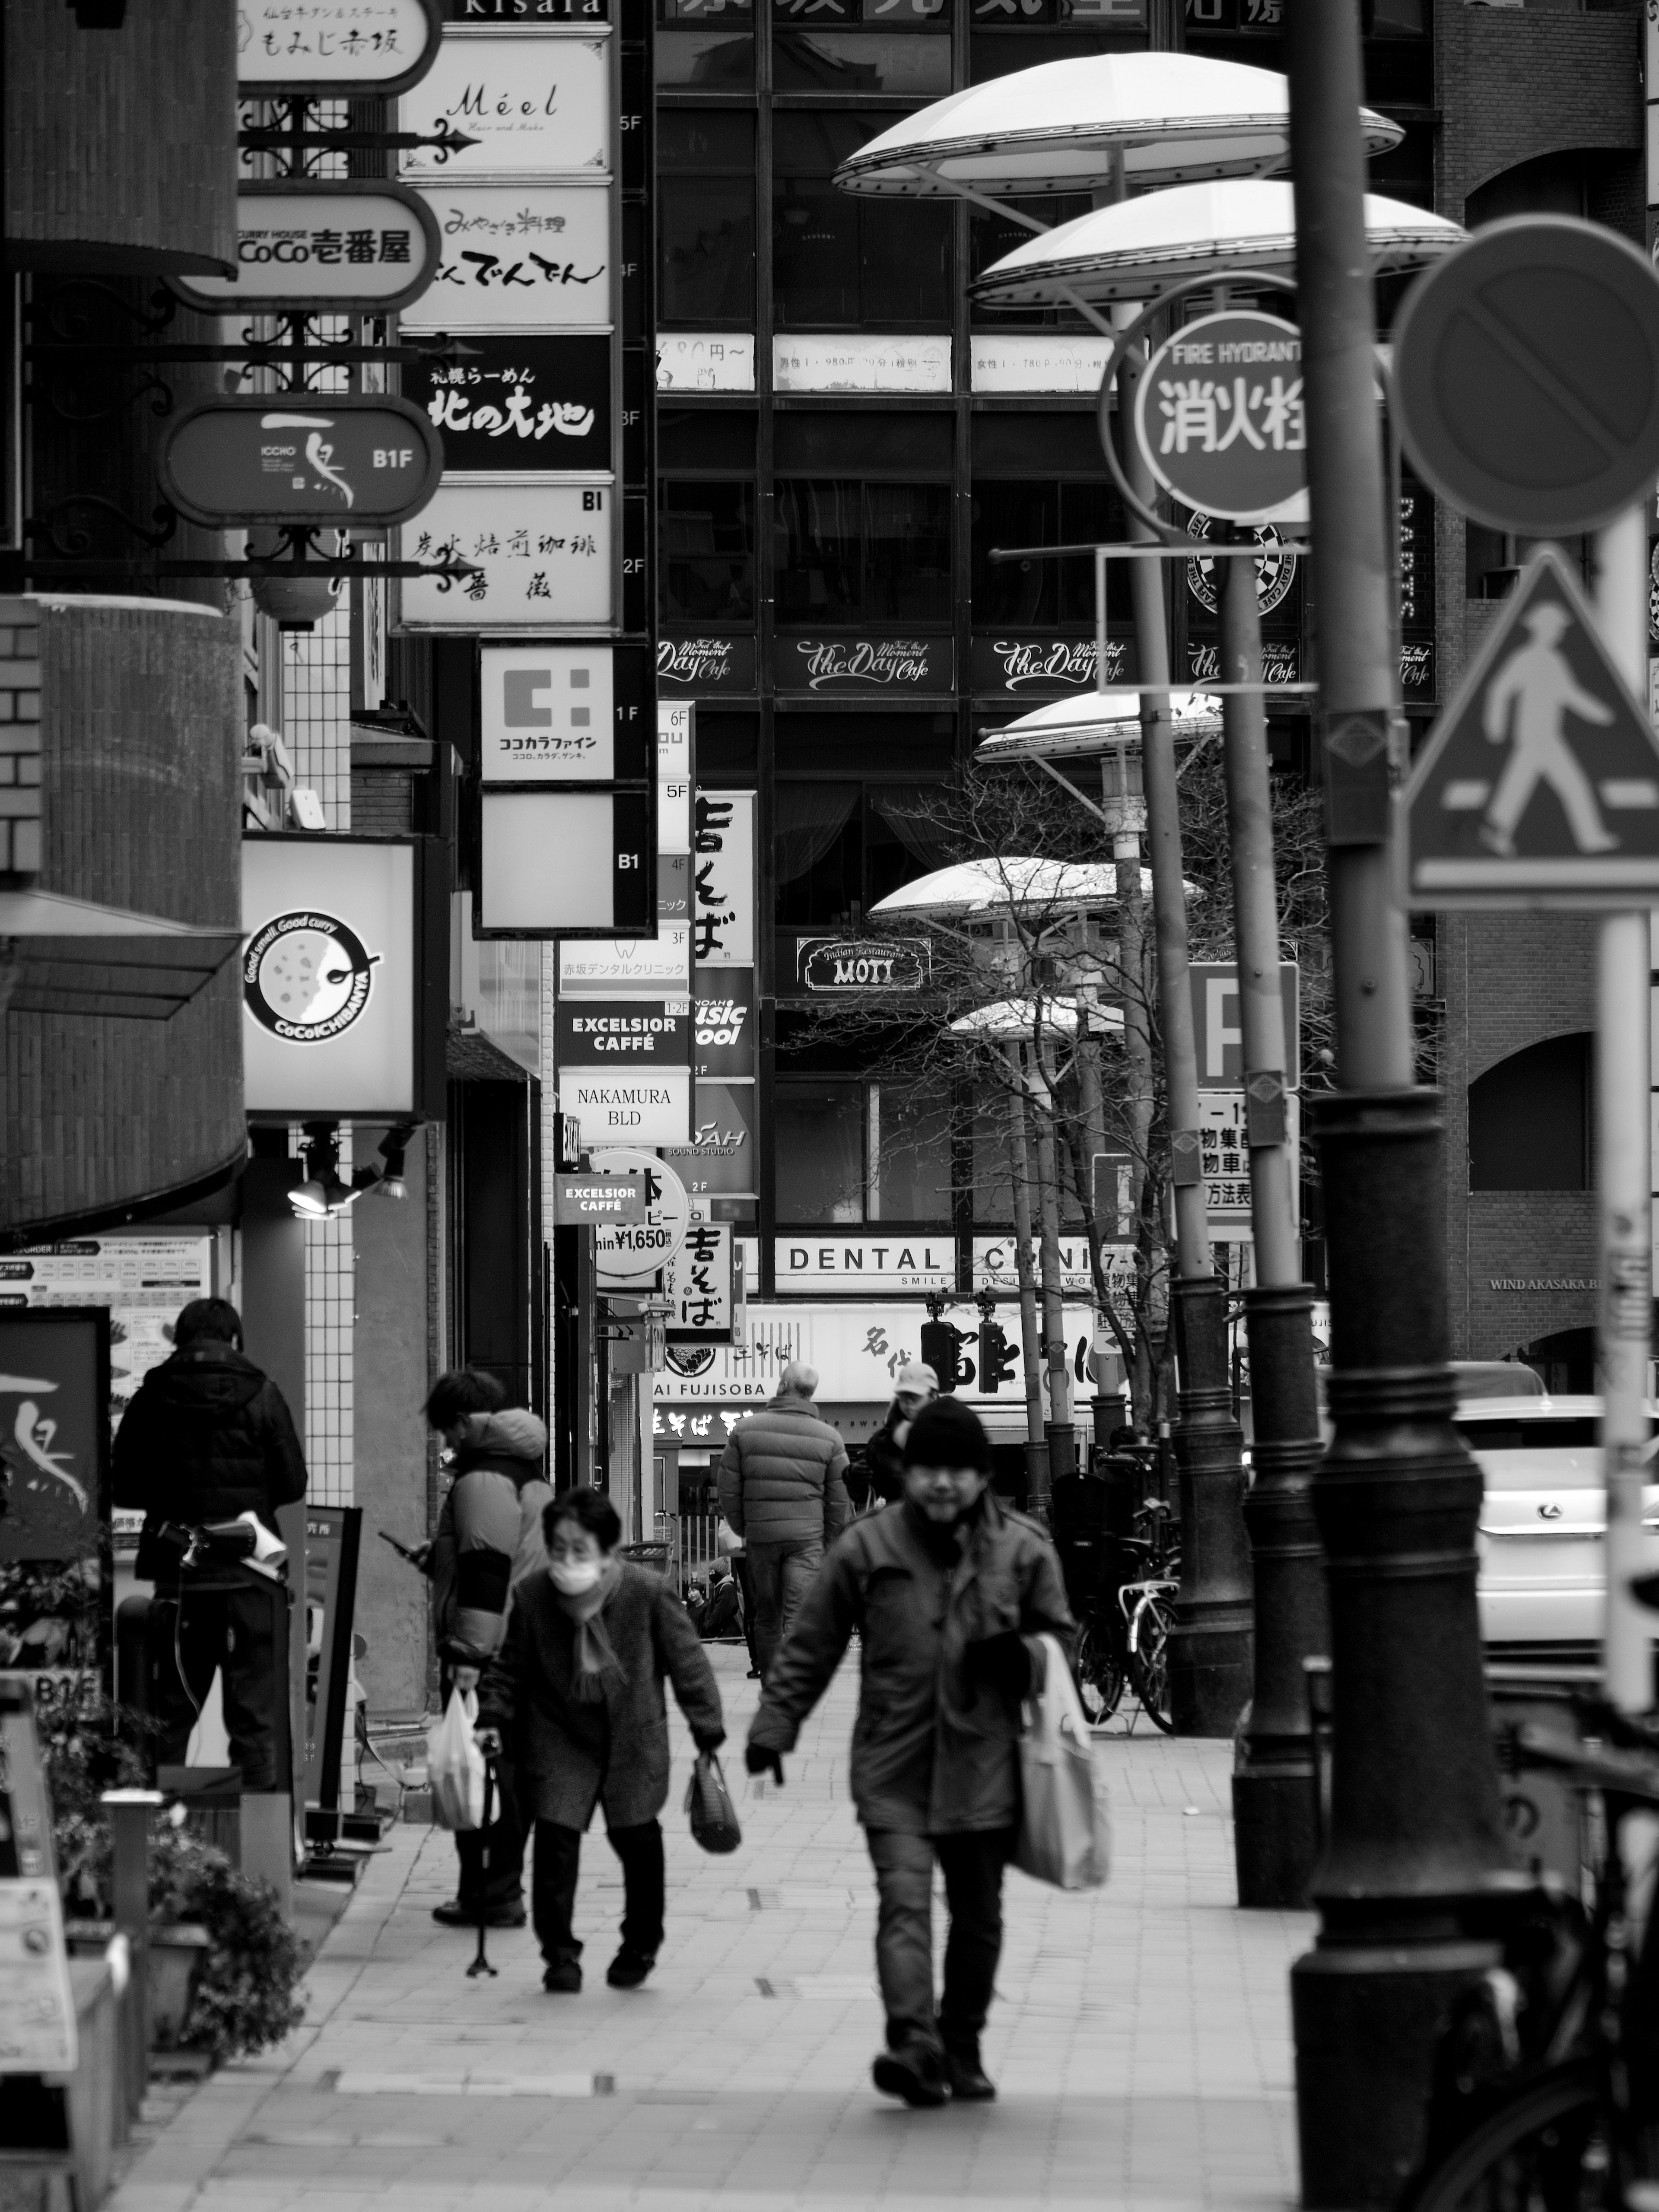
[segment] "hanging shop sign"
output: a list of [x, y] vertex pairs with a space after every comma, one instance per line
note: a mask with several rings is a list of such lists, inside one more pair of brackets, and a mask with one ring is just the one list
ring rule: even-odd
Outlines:
[[0, 2075], [72, 2075], [79, 2063], [76, 2019], [70, 1976], [62, 1906], [54, 1860], [52, 1808], [35, 1724], [35, 1706], [26, 1679], [15, 1674], [0, 1676]]
[[644, 1191], [639, 1178], [617, 1175], [560, 1174], [555, 1177], [555, 1222], [559, 1226], [593, 1227], [602, 1224], [644, 1222], [647, 1213]]
[[446, 471], [550, 471], [608, 470], [612, 459], [611, 343], [608, 336], [478, 335], [468, 341], [472, 358], [454, 363], [428, 362], [404, 368], [404, 396], [423, 409], [442, 437]]
[[158, 475], [166, 495], [191, 519], [211, 527], [239, 527], [253, 523], [374, 526], [401, 521], [424, 508], [436, 490], [444, 460], [441, 442], [425, 415], [405, 401], [387, 396], [370, 398], [285, 396], [216, 398], [184, 410], [167, 426], [157, 453]]
[[694, 962], [699, 966], [752, 968], [755, 963], [755, 866], [754, 837], [755, 796], [752, 793], [699, 792], [696, 794], [693, 848], [692, 939]]
[[695, 1198], [757, 1197], [758, 1185], [755, 1138], [757, 1088], [753, 1080], [707, 1080], [696, 1079], [694, 1121], [688, 1142], [683, 1140], [665, 1151]]
[[559, 1069], [583, 1067], [612, 1071], [629, 1067], [690, 1069], [691, 1011], [686, 1002], [585, 1000], [557, 1002], [555, 1015], [556, 1060]]
[[601, 994], [610, 993], [662, 996], [683, 988], [691, 970], [689, 927], [672, 927], [652, 939], [625, 939], [609, 943], [570, 942], [562, 938], [558, 945], [560, 991]]
[[754, 969], [721, 969], [697, 970], [693, 1006], [693, 1066], [700, 1084], [706, 1080], [753, 1078], [756, 1047], [755, 982]]
[[[403, 533], [404, 556], [426, 562], [457, 559], [475, 564], [481, 573], [447, 589], [440, 578], [404, 578], [399, 592], [400, 627], [421, 631], [587, 630], [611, 626], [614, 604], [612, 529], [615, 500], [610, 483], [538, 483], [515, 477], [511, 481], [445, 483], [427, 503], [419, 528]], [[418, 418], [428, 436], [437, 436], [423, 414]]]
[[67, 1714], [108, 1686], [110, 1604], [108, 1463], [112, 1320], [107, 1307], [88, 1304], [0, 1310], [0, 1492], [7, 1509], [0, 1516], [0, 1665], [29, 1676], [37, 1711], [43, 1717]]
[[483, 647], [480, 656], [480, 772], [483, 784], [584, 782], [643, 780], [651, 774], [650, 732], [655, 708], [643, 694], [639, 656], [600, 644], [568, 645], [548, 642]]
[[639, 932], [650, 927], [654, 903], [651, 793], [647, 787], [636, 791], [485, 790], [480, 801], [480, 933], [543, 937], [566, 933]]
[[688, 1224], [684, 1243], [665, 1270], [664, 1290], [672, 1304], [666, 1323], [666, 1342], [671, 1345], [714, 1346], [732, 1342], [735, 1308], [733, 1234], [731, 1225], [699, 1219]]
[[783, 635], [775, 639], [773, 655], [775, 677], [778, 690], [828, 696], [866, 696], [946, 693], [953, 690], [953, 641], [945, 635], [872, 638]]
[[658, 1148], [684, 1144], [691, 1121], [691, 1078], [689, 1067], [652, 1067], [642, 1066], [630, 1069], [562, 1069], [559, 1077], [562, 1109], [577, 1118], [584, 1146], [615, 1145], [623, 1141]]
[[775, 335], [773, 343], [774, 389], [781, 393], [948, 393], [951, 388], [951, 340], [947, 337], [792, 336]]
[[[1256, 526], [1254, 534], [1263, 552], [1254, 565], [1258, 611], [1262, 617], [1272, 614], [1285, 601], [1295, 582], [1298, 567], [1296, 555], [1286, 550], [1279, 532], [1270, 525]], [[1200, 554], [1186, 562], [1187, 586], [1193, 599], [1210, 614], [1218, 613], [1220, 582], [1216, 559]], [[1206, 515], [1194, 515], [1188, 525], [1188, 535], [1201, 539], [1211, 536], [1211, 520]]]
[[[1050, 635], [1028, 637], [975, 636], [970, 647], [970, 688], [975, 694], [1012, 696], [1082, 693], [1097, 689], [1097, 643], [1092, 638], [1057, 638]], [[1132, 681], [1132, 642], [1127, 635], [1108, 639], [1104, 681], [1108, 686]]]
[[802, 988], [811, 995], [844, 995], [872, 993], [914, 993], [925, 988], [931, 976], [931, 950], [926, 940], [801, 937], [796, 940], [796, 973]]
[[657, 682], [666, 695], [702, 696], [754, 692], [757, 670], [757, 642], [753, 635], [719, 635], [703, 634], [694, 637], [674, 636], [659, 639], [657, 647]]
[[755, 342], [753, 335], [725, 334], [659, 334], [656, 343], [656, 386], [659, 392], [713, 391], [752, 393], [756, 389]]
[[433, 183], [416, 194], [434, 216], [441, 246], [434, 280], [419, 301], [403, 313], [403, 328], [407, 331], [544, 330], [550, 327], [606, 326], [613, 319], [610, 194], [605, 185], [526, 185], [452, 188]]
[[237, 274], [232, 277], [198, 276], [168, 279], [185, 303], [207, 313], [385, 313], [403, 308], [426, 291], [440, 266], [441, 246], [437, 222], [421, 194], [398, 184], [356, 179], [321, 185], [306, 179], [240, 183], [237, 191]]
[[307, 0], [302, 7], [289, 0], [242, 0], [238, 10], [238, 89], [244, 96], [302, 95], [314, 98], [392, 95], [410, 89], [428, 74], [437, 58], [441, 25], [438, 0]]
[[675, 1170], [649, 1152], [615, 1146], [593, 1152], [591, 1163], [594, 1172], [638, 1177], [647, 1199], [645, 1222], [605, 1224], [597, 1231], [595, 1245], [596, 1273], [601, 1290], [623, 1289], [651, 1282], [681, 1249], [690, 1218], [690, 1201], [684, 1185]]
[[1134, 432], [1140, 453], [1158, 483], [1175, 497], [1200, 514], [1243, 523], [1305, 518], [1306, 445], [1300, 332], [1284, 319], [1253, 311], [1229, 311], [1200, 318], [1172, 333], [1156, 351], [1138, 386], [1133, 411]]
[[258, 834], [243, 839], [243, 1048], [246, 1101], [250, 1113], [312, 1115], [441, 1114], [447, 998], [447, 859], [431, 860], [428, 840]]
[[447, 184], [474, 177], [607, 174], [612, 167], [611, 126], [614, 102], [610, 80], [609, 39], [581, 32], [468, 37], [452, 26], [417, 92], [399, 102], [399, 128], [428, 134], [446, 126], [477, 142], [459, 153], [432, 147], [409, 148], [399, 155], [401, 173], [409, 179], [441, 179]]

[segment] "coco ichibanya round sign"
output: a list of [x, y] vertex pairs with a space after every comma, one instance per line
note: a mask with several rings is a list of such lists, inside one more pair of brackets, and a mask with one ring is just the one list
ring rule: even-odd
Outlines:
[[317, 1044], [339, 1036], [359, 1019], [370, 1002], [377, 955], [369, 952], [356, 933], [336, 916], [307, 908], [274, 915], [252, 934], [243, 956], [244, 1000], [253, 1018], [276, 1036], [297, 1044]]
[[1182, 503], [1200, 514], [1243, 523], [1302, 519], [1306, 491], [1306, 443], [1300, 332], [1279, 318], [1252, 311], [1229, 311], [1204, 316], [1171, 334], [1153, 355], [1136, 391], [1133, 425], [1141, 454], [1160, 485]]

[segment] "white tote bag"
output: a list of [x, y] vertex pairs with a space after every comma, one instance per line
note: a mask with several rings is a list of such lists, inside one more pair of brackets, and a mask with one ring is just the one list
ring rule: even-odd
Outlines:
[[1066, 1891], [1100, 1887], [1109, 1879], [1110, 1853], [1109, 1819], [1104, 1786], [1096, 1773], [1090, 1731], [1062, 1650], [1054, 1637], [1042, 1635], [1046, 1662], [1043, 1688], [1027, 1703], [1027, 1723], [1020, 1741], [1022, 1809], [1013, 1863], [1029, 1875]]
[[428, 1732], [428, 1771], [435, 1824], [451, 1831], [476, 1831], [484, 1824], [485, 1761], [473, 1738], [477, 1722], [477, 1704], [475, 1693], [453, 1689], [444, 1715]]

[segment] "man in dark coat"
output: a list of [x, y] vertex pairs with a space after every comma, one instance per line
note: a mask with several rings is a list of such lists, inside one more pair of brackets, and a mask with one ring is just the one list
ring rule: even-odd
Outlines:
[[720, 1506], [726, 1522], [744, 1542], [756, 1594], [757, 1660], [764, 1676], [823, 1561], [824, 1552], [852, 1516], [845, 1480], [848, 1457], [839, 1431], [816, 1415], [811, 1402], [818, 1376], [804, 1363], [790, 1362], [781, 1375], [778, 1395], [757, 1414], [739, 1423], [724, 1449], [719, 1478]]
[[276, 1684], [272, 1598], [234, 1569], [196, 1568], [181, 1576], [182, 1549], [159, 1534], [165, 1522], [187, 1528], [230, 1521], [251, 1511], [275, 1537], [276, 1509], [304, 1498], [307, 1475], [301, 1447], [280, 1389], [243, 1354], [240, 1318], [228, 1301], [215, 1298], [190, 1302], [174, 1322], [173, 1355], [145, 1376], [122, 1419], [113, 1447], [113, 1502], [118, 1507], [145, 1512], [136, 1571], [157, 1587], [152, 1631], [160, 1662], [153, 1673], [156, 1764], [180, 1763], [216, 1668], [221, 1672], [226, 1728], [245, 1791], [264, 1792], [288, 1786], [276, 1771]]
[[[876, 2087], [917, 2106], [994, 2097], [979, 2052], [1001, 1945], [1001, 1881], [1019, 1822], [1021, 1700], [1042, 1679], [1046, 1632], [1068, 1652], [1074, 1629], [1055, 1553], [1038, 1525], [1003, 1507], [989, 1487], [990, 1443], [972, 1412], [945, 1396], [922, 1407], [906, 1437], [903, 1503], [856, 1520], [832, 1550], [765, 1685], [745, 1753], [749, 1771], [783, 1779], [781, 1760], [834, 1674], [855, 1628], [860, 1635], [860, 1703], [852, 1739], [851, 1790], [876, 1871], [879, 1900], [876, 1960], [887, 2019], [887, 2049], [873, 2063]], [[951, 1920], [941, 1999], [935, 2012], [931, 1922], [934, 1859], [943, 1869]]]
[[621, 1947], [606, 1975], [611, 1987], [637, 1988], [652, 1970], [664, 1935], [665, 1871], [659, 1814], [667, 1798], [671, 1756], [663, 1680], [669, 1676], [699, 1751], [714, 1751], [725, 1739], [720, 1698], [711, 1667], [675, 1588], [654, 1572], [617, 1556], [622, 1525], [610, 1498], [588, 1487], [560, 1496], [543, 1514], [549, 1563], [517, 1587], [503, 1646], [484, 1671], [477, 1741], [490, 1753], [511, 1759], [522, 1804], [536, 1819], [532, 1911], [549, 1992], [580, 1991], [581, 1945], [572, 1930], [581, 1841], [597, 1802], [604, 1804], [609, 1841], [623, 1866], [625, 1901]]

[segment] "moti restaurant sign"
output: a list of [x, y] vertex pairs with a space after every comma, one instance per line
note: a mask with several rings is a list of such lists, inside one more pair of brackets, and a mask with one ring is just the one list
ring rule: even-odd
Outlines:
[[1291, 323], [1256, 312], [1231, 311], [1200, 318], [1172, 334], [1153, 355], [1137, 389], [1133, 422], [1139, 450], [1159, 484], [1187, 506], [1213, 517], [1249, 523], [1302, 515], [1306, 489], [1306, 443], [1299, 332]]
[[438, 0], [243, 0], [238, 10], [238, 85], [244, 94], [368, 94], [384, 96], [406, 90], [424, 76], [436, 58], [441, 25]]
[[787, 636], [777, 638], [774, 649], [775, 678], [779, 690], [811, 692], [829, 696], [949, 692], [953, 687], [953, 649], [949, 636], [868, 638]]
[[185, 303], [209, 312], [386, 312], [404, 307], [426, 290], [439, 267], [441, 245], [436, 219], [420, 196], [407, 187], [376, 180], [347, 179], [321, 186], [309, 180], [279, 180], [240, 185], [237, 197], [238, 274], [230, 278], [200, 276], [168, 280]]
[[659, 683], [665, 691], [701, 696], [725, 692], [752, 692], [756, 686], [757, 665], [756, 640], [750, 635], [663, 638], [657, 645], [657, 672]]
[[234, 527], [251, 523], [366, 525], [396, 522], [418, 513], [434, 494], [444, 462], [441, 441], [425, 416], [408, 403], [391, 397], [325, 398], [298, 394], [213, 400], [184, 411], [165, 431], [158, 455], [158, 473], [167, 496], [191, 519], [211, 527]]
[[797, 974], [804, 990], [814, 995], [884, 992], [915, 992], [922, 989], [931, 976], [931, 951], [925, 939], [893, 940], [802, 937], [797, 942]]

